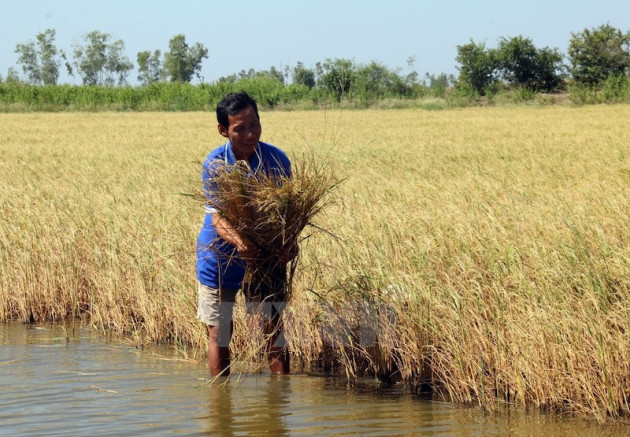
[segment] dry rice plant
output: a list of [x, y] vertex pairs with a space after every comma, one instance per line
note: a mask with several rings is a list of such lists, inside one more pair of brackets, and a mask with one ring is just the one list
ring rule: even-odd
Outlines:
[[[301, 159], [293, 159], [291, 177], [252, 170], [245, 161], [239, 161], [233, 166], [225, 165], [222, 161], [211, 164], [211, 175], [202, 193], [196, 197], [205, 201], [220, 214], [249, 246], [254, 246], [259, 250], [260, 258], [247, 260], [243, 289], [244, 293], [255, 296], [262, 301], [270, 300], [283, 306], [284, 324], [290, 324], [291, 317], [287, 308], [291, 301], [294, 276], [299, 258], [291, 259], [288, 270], [283, 256], [302, 240], [309, 238], [302, 234], [306, 227], [318, 228], [313, 219], [331, 202], [330, 192], [339, 184], [330, 162], [302, 154]], [[242, 329], [238, 330], [232, 343], [234, 355], [233, 373], [260, 371], [267, 342], [261, 334], [263, 321], [254, 314], [245, 314], [240, 303], [235, 318], [241, 322]], [[221, 242], [213, 242], [211, 249], [219, 251], [222, 256], [233, 256], [224, 252]]]
[[[283, 258], [300, 240], [303, 231], [308, 225], [315, 226], [313, 219], [330, 200], [329, 195], [331, 191], [338, 183], [330, 166], [324, 162], [306, 159], [304, 155], [301, 159], [294, 162], [292, 176], [277, 175], [263, 171], [253, 171], [245, 161], [238, 161], [233, 167], [220, 162], [212, 164], [211, 176], [204, 188], [204, 198], [232, 227], [248, 245], [256, 247], [260, 253], [260, 259], [248, 259], [243, 288], [250, 294], [274, 292], [274, 301], [290, 302], [292, 285], [296, 262], [292, 261], [287, 279], [286, 264]], [[221, 250], [218, 244], [212, 243], [213, 249]], [[263, 294], [262, 299], [269, 297]]]

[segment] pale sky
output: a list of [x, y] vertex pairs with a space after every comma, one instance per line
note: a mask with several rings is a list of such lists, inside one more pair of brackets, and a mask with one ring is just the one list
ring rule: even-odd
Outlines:
[[[84, 35], [94, 30], [110, 34], [113, 41], [120, 39], [125, 42], [125, 55], [136, 65], [136, 54], [141, 51], [168, 50], [169, 39], [178, 34], [184, 34], [189, 45], [200, 42], [208, 48], [209, 58], [204, 61], [201, 73], [205, 82], [212, 82], [223, 76], [252, 68], [259, 70], [293, 68], [299, 60], [309, 69], [328, 58], [348, 58], [361, 65], [376, 61], [405, 74], [411, 71], [406, 60], [415, 57], [414, 69], [419, 75], [444, 73], [457, 75], [456, 47], [472, 40], [485, 43], [487, 47], [495, 47], [501, 37], [525, 36], [532, 39], [535, 46], [557, 48], [565, 55], [572, 34], [607, 23], [625, 32], [630, 30], [630, 0], [310, 0], [219, 0], [100, 0], [0, 0], [0, 75], [5, 78], [8, 68], [14, 66], [22, 76], [15, 51], [16, 44], [36, 41], [36, 35], [50, 28], [56, 29], [56, 47], [71, 54], [73, 45], [82, 44]], [[59, 78], [61, 83], [81, 82], [63, 75]], [[135, 84], [137, 73], [134, 69], [127, 78]]]

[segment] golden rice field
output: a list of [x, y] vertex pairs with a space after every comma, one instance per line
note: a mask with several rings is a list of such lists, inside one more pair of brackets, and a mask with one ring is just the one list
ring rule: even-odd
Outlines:
[[[321, 364], [351, 376], [366, 373], [391, 374], [411, 383], [431, 382], [439, 397], [496, 411], [508, 405], [574, 413], [601, 421], [630, 418], [630, 105], [594, 106], [471, 108], [439, 111], [405, 110], [262, 112], [263, 140], [279, 145], [298, 158], [305, 149], [331, 164], [337, 176], [344, 179], [334, 193], [334, 202], [316, 220], [332, 234], [314, 231], [302, 244], [293, 300], [288, 310], [288, 339], [298, 370]], [[198, 201], [182, 195], [200, 189], [200, 164], [209, 150], [222, 143], [213, 113], [33, 113], [0, 115], [0, 321], [16, 320], [28, 322], [81, 320], [106, 333], [127, 334], [136, 342], [171, 342], [202, 360], [206, 333], [196, 318], [195, 241], [204, 210]], [[234, 348], [244, 366], [256, 358], [247, 345], [258, 340], [239, 314]]]

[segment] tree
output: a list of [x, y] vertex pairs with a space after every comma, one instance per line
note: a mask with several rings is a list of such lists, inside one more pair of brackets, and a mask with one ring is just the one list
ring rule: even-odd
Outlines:
[[414, 56], [409, 56], [407, 60], [407, 64], [411, 71], [407, 74], [406, 79], [407, 82], [412, 86], [418, 82], [418, 74], [414, 67], [416, 62], [416, 57]]
[[189, 83], [194, 75], [200, 78], [201, 64], [204, 58], [208, 58], [208, 50], [202, 44], [198, 42], [193, 46], [189, 47], [185, 40], [185, 37], [182, 33], [173, 37], [169, 43], [169, 52], [165, 53], [164, 60], [164, 66], [171, 81]]
[[315, 78], [315, 71], [305, 68], [301, 62], [298, 62], [296, 66], [293, 70], [292, 79], [294, 84], [299, 84], [307, 86], [310, 89], [314, 87], [316, 83]]
[[487, 87], [492, 83], [496, 81], [495, 72], [497, 64], [495, 50], [486, 49], [484, 43], [476, 43], [471, 39], [470, 43], [456, 47], [458, 54], [456, 59], [461, 65], [457, 68], [460, 72], [458, 83], [459, 86], [469, 87], [480, 95], [484, 95]]
[[321, 84], [322, 82], [322, 78], [324, 73], [323, 71], [323, 67], [321, 62], [317, 62], [315, 65], [315, 78], [316, 84]]
[[35, 85], [56, 85], [59, 75], [59, 65], [58, 54], [65, 60], [65, 55], [62, 51], [58, 51], [54, 43], [56, 32], [54, 29], [49, 29], [37, 35], [37, 43], [31, 42], [24, 44], [17, 44], [14, 52], [19, 53], [18, 64], [22, 64], [22, 70], [27, 76], [28, 81]]
[[353, 89], [356, 89], [366, 97], [372, 97], [381, 98], [387, 95], [393, 95], [398, 96], [408, 94], [410, 89], [396, 71], [389, 70], [387, 67], [380, 63], [373, 61], [369, 64], [358, 68], [356, 72]]
[[95, 85], [104, 83], [106, 59], [106, 52], [107, 42], [110, 38], [110, 35], [97, 31], [93, 31], [84, 36], [86, 46], [78, 45], [74, 46], [74, 65], [82, 79], [83, 85]]
[[535, 81], [536, 71], [536, 62], [537, 50], [531, 39], [518, 36], [511, 38], [500, 38], [499, 45], [496, 54], [498, 67], [501, 72], [502, 78], [509, 83], [513, 84], [529, 86]]
[[144, 86], [163, 80], [167, 74], [163, 67], [160, 59], [161, 55], [161, 50], [155, 50], [152, 54], [149, 50], [137, 53], [138, 73], [139, 73], [137, 78]]
[[[59, 75], [59, 67], [60, 63], [57, 59], [57, 49], [54, 43], [56, 31], [52, 29], [49, 29], [44, 32], [37, 35], [39, 54], [41, 69], [41, 78], [44, 85], [56, 85]], [[65, 59], [65, 55], [62, 50], [60, 53], [62, 58]]]
[[260, 72], [259, 71], [258, 76], [268, 77], [274, 79], [278, 81], [282, 84], [284, 84], [284, 74], [273, 66], [267, 71]]
[[81, 77], [84, 85], [113, 85], [117, 82], [120, 85], [125, 85], [128, 73], [133, 69], [133, 65], [127, 57], [123, 55], [124, 43], [121, 39], [109, 44], [111, 35], [97, 31], [93, 31], [84, 36], [85, 45], [78, 45], [74, 46], [74, 66]]
[[19, 56], [17, 63], [22, 65], [22, 71], [26, 74], [28, 82], [35, 85], [41, 84], [41, 69], [34, 43], [30, 42], [26, 44], [17, 44], [15, 51]]
[[542, 90], [551, 91], [561, 83], [562, 79], [561, 71], [563, 56], [556, 50], [546, 48], [539, 50], [535, 47], [531, 39], [519, 36], [511, 38], [501, 38], [496, 54], [497, 66], [501, 73], [501, 77], [508, 83], [526, 87], [533, 90]]
[[571, 72], [574, 79], [580, 83], [591, 86], [599, 85], [611, 76], [627, 76], [630, 69], [630, 32], [624, 33], [608, 24], [590, 30], [586, 29], [578, 33], [573, 33], [569, 44], [568, 53], [571, 64]]
[[19, 75], [15, 68], [11, 67], [8, 68], [7, 76], [5, 80], [5, 83], [20, 83], [20, 80]]
[[118, 40], [109, 45], [107, 52], [106, 71], [109, 73], [106, 78], [105, 83], [107, 85], [112, 85], [116, 83], [123, 86], [126, 82], [126, 77], [133, 68], [133, 64], [129, 59], [129, 58], [123, 55], [124, 47], [124, 43], [122, 40]]
[[235, 83], [239, 81], [247, 80], [264, 79], [270, 79], [271, 81], [275, 81], [284, 86], [284, 76], [282, 72], [276, 68], [272, 66], [269, 70], [265, 70], [257, 71], [251, 67], [249, 70], [242, 70], [237, 74], [232, 74], [228, 76], [222, 77], [218, 79], [218, 82], [223, 83]]
[[332, 94], [336, 97], [337, 101], [341, 101], [342, 95], [347, 95], [355, 79], [356, 73], [356, 69], [353, 61], [346, 59], [334, 59], [334, 60], [327, 58], [321, 67], [322, 69], [322, 73], [320, 77], [320, 84]]
[[559, 87], [563, 82], [566, 76], [566, 67], [563, 62], [564, 56], [556, 49], [551, 49], [547, 47], [539, 50], [537, 58], [538, 68], [537, 76], [538, 88], [550, 91]]
[[455, 80], [453, 75], [447, 75], [446, 73], [442, 73], [438, 75], [435, 75], [427, 73], [425, 73], [424, 85], [431, 90], [432, 94], [436, 96], [444, 96], [447, 90]]
[[255, 69], [251, 68], [247, 71], [243, 69], [239, 72], [236, 78], [236, 80], [252, 79], [256, 77], [256, 73]]

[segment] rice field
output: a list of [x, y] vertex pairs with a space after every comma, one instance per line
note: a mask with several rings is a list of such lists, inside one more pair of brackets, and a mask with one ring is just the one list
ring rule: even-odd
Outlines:
[[[288, 317], [287, 341], [300, 368], [319, 366], [351, 376], [372, 373], [417, 384], [429, 383], [441, 399], [496, 410], [512, 405], [578, 414], [601, 421], [629, 419], [630, 415], [630, 105], [470, 108], [439, 111], [405, 110], [261, 112], [263, 140], [278, 145], [298, 160], [307, 155], [328, 163], [342, 182], [332, 194], [334, 200], [315, 220], [326, 232], [313, 229], [304, 234]], [[0, 114], [0, 321], [85, 323], [107, 334], [125, 335], [137, 342], [171, 342], [186, 353], [202, 359], [206, 345], [205, 330], [196, 319], [195, 240], [203, 218], [203, 205], [186, 195], [200, 190], [200, 166], [208, 151], [222, 143], [213, 113], [54, 113]], [[238, 310], [234, 349], [243, 368], [260, 361], [249, 345], [261, 341]]]

